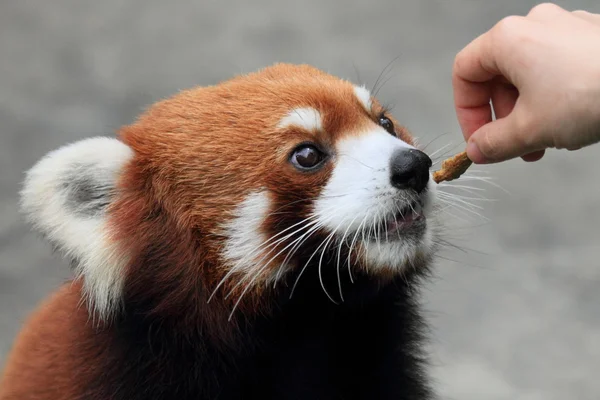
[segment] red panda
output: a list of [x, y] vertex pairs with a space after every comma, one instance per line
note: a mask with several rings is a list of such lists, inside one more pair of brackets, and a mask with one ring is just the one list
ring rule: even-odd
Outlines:
[[136, 122], [119, 130], [117, 138], [88, 138], [48, 153], [27, 174], [22, 192], [22, 210], [35, 229], [72, 262], [75, 275], [35, 311], [17, 338], [0, 381], [0, 400], [275, 399], [428, 399], [432, 398], [422, 346], [422, 322], [417, 304], [419, 284], [429, 268], [436, 244], [436, 186], [430, 177], [431, 159], [417, 147], [410, 135], [366, 89], [306, 65], [279, 64], [211, 86], [184, 91], [149, 108]]

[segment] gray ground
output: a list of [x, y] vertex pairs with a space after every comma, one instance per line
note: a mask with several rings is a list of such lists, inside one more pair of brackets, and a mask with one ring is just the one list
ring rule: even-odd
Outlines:
[[[462, 141], [453, 113], [450, 74], [454, 54], [465, 44], [505, 15], [526, 12], [534, 3], [530, 1], [421, 0], [343, 1], [180, 1], [138, 0], [130, 1], [23, 0], [0, 2], [0, 363], [4, 359], [17, 330], [28, 312], [69, 274], [66, 263], [50, 254], [50, 249], [27, 230], [17, 214], [17, 194], [23, 171], [48, 151], [75, 139], [113, 132], [115, 128], [131, 121], [148, 103], [189, 86], [208, 84], [279, 61], [310, 63], [343, 77], [358, 81], [355, 66], [362, 80], [371, 85], [388, 62], [399, 56], [379, 97], [395, 104], [394, 114], [425, 142], [447, 132], [429, 148]], [[465, 399], [596, 399], [600, 394], [597, 372], [600, 367], [600, 185], [596, 177], [600, 146], [576, 153], [550, 152], [544, 161], [532, 166], [519, 161], [480, 168], [507, 192], [479, 182], [469, 183], [486, 189], [485, 196], [499, 201], [481, 203], [483, 218], [472, 216], [450, 237], [469, 251], [448, 251], [437, 261], [437, 279], [426, 287], [424, 302], [432, 328], [432, 373], [444, 398]], [[598, 0], [560, 2], [563, 6], [600, 12]]]

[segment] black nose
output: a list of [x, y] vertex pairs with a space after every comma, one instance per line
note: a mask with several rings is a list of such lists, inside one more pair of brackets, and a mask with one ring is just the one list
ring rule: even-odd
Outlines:
[[390, 170], [392, 175], [390, 177], [392, 186], [401, 189], [413, 189], [420, 194], [427, 185], [429, 178], [429, 169], [432, 165], [431, 159], [422, 151], [415, 149], [402, 149], [394, 152], [391, 158]]

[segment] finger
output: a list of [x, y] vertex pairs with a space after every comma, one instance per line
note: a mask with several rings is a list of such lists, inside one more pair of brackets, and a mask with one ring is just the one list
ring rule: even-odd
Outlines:
[[[489, 100], [483, 104], [479, 106], [465, 107], [455, 106], [456, 115], [465, 140], [468, 141], [470, 136], [482, 126], [492, 121], [492, 112]], [[481, 89], [489, 92], [489, 89], [483, 88]]]
[[502, 76], [516, 84], [510, 72], [505, 69], [503, 64], [508, 58], [507, 50], [512, 49], [510, 37], [513, 31], [523, 29], [524, 22], [522, 17], [508, 17], [499, 23], [491, 30], [475, 39], [460, 52], [456, 56], [453, 69], [452, 80], [454, 95], [455, 110], [462, 130], [467, 141], [473, 132], [485, 124], [491, 121], [491, 113], [490, 102], [492, 95], [490, 81], [497, 76]]
[[577, 10], [572, 13], [577, 17], [592, 23], [596, 25], [600, 26], [600, 14], [595, 14], [585, 11], [581, 10]]
[[545, 154], [545, 150], [540, 150], [521, 156], [521, 157], [524, 161], [529, 162], [534, 162], [538, 161], [543, 158]]
[[508, 116], [512, 111], [519, 96], [519, 93], [515, 86], [509, 83], [505, 83], [498, 81], [492, 85], [492, 105], [496, 119], [504, 118]]
[[524, 136], [515, 122], [516, 117], [512, 114], [505, 118], [500, 119], [483, 126], [470, 137], [467, 147], [467, 153], [469, 158], [475, 163], [493, 163], [503, 161], [533, 153], [545, 149], [532, 140], [524, 140]]
[[466, 141], [473, 132], [492, 120], [492, 116], [490, 104], [491, 94], [491, 90], [489, 82], [496, 74], [483, 68], [479, 62], [480, 54], [486, 46], [485, 42], [489, 40], [489, 34], [484, 34], [473, 41], [458, 54], [455, 59], [452, 76], [455, 109], [459, 123]]

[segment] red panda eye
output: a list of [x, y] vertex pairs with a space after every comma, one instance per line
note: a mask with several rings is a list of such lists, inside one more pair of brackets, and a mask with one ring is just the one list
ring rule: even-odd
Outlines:
[[395, 130], [393, 122], [388, 118], [383, 115], [379, 117], [379, 124], [389, 133], [393, 135], [395, 135]]
[[291, 157], [291, 161], [293, 165], [297, 168], [301, 170], [311, 169], [319, 165], [326, 156], [313, 145], [304, 145], [297, 148], [293, 153]]

